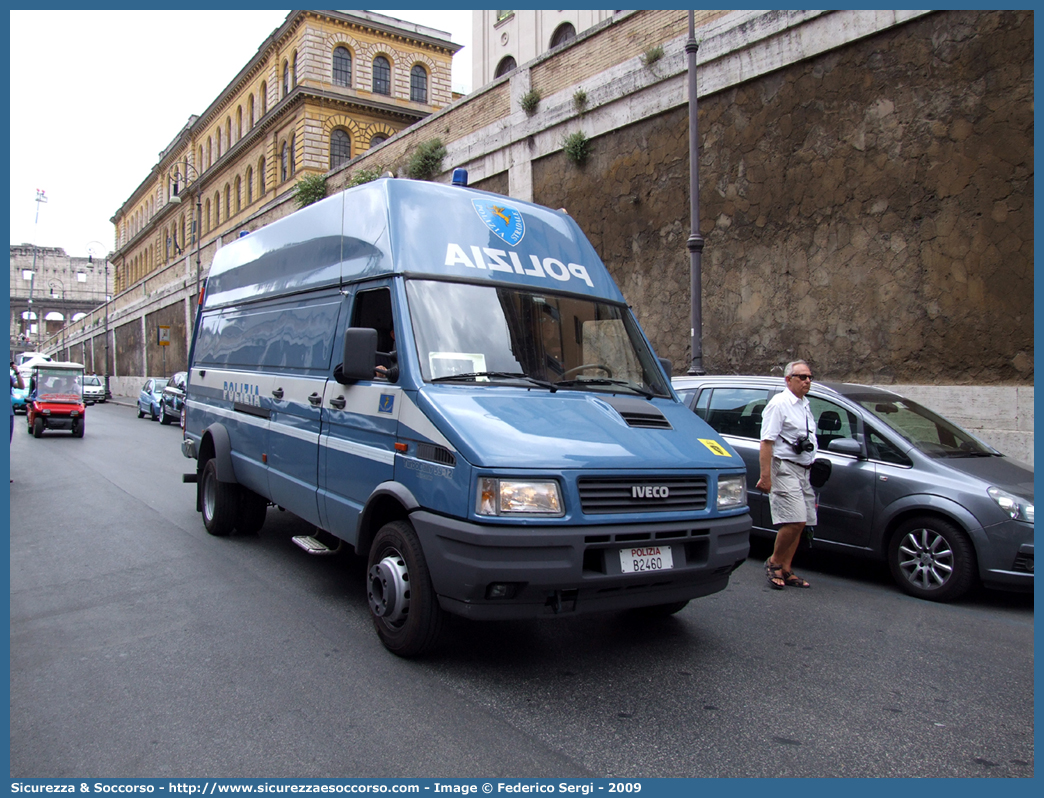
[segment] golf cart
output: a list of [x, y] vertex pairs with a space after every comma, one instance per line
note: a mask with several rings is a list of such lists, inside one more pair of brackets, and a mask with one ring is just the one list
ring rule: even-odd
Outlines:
[[51, 429], [70, 430], [74, 437], [82, 438], [85, 430], [85, 407], [83, 397], [83, 364], [71, 362], [48, 361], [34, 364], [30, 377], [27, 407], [28, 432], [38, 439], [44, 431]]

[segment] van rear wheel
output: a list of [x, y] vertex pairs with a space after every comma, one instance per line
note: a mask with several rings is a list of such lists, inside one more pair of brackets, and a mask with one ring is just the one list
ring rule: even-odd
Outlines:
[[235, 527], [235, 515], [239, 505], [238, 498], [239, 484], [218, 481], [216, 463], [214, 459], [210, 459], [205, 464], [202, 475], [201, 492], [201, 503], [204, 526], [212, 536], [228, 536]]
[[375, 629], [384, 646], [393, 653], [404, 658], [416, 657], [429, 651], [435, 644], [440, 633], [444, 616], [435, 594], [419, 540], [409, 521], [396, 521], [386, 524], [377, 532], [370, 549], [367, 570], [367, 596]]

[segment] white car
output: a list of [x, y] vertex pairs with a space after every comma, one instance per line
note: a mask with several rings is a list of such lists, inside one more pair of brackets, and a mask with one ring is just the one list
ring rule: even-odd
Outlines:
[[85, 375], [83, 379], [83, 395], [85, 404], [102, 403], [106, 402], [105, 388], [103, 380], [96, 375]]

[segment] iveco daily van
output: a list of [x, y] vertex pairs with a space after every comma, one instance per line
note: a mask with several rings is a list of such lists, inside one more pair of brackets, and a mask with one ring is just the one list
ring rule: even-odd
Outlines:
[[722, 590], [748, 552], [750, 523], [744, 463], [727, 442], [677, 400], [666, 372], [594, 249], [567, 213], [468, 188], [397, 179], [381, 179], [327, 198], [220, 248], [204, 286], [190, 353], [183, 452], [196, 460], [197, 506], [211, 535], [259, 531], [272, 504], [314, 524], [316, 533], [295, 539], [304, 550], [320, 554], [346, 546], [367, 557], [367, 596], [377, 634], [388, 649], [401, 656], [419, 655], [435, 643], [445, 612], [482, 620], [631, 609], [657, 614], [676, 612], [691, 599]]

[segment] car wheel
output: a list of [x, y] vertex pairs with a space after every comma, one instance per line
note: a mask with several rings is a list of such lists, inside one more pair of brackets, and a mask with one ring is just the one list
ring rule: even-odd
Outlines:
[[144, 418], [145, 414], [145, 413], [142, 409], [140, 403], [138, 405], [137, 416], [139, 419]]
[[41, 438], [44, 430], [44, 423], [42, 417], [37, 416], [34, 421], [32, 429], [33, 435], [36, 438]]
[[85, 418], [81, 418], [75, 425], [72, 431], [73, 437], [80, 438], [84, 438], [85, 426]]
[[387, 524], [378, 531], [370, 548], [367, 571], [367, 596], [373, 622], [378, 635], [385, 647], [394, 654], [406, 658], [418, 656], [430, 650], [436, 642], [442, 627], [443, 614], [434, 591], [419, 540], [411, 524], [406, 521], [396, 521]]
[[185, 431], [186, 423], [186, 409], [183, 404], [180, 414], [180, 428]]
[[931, 516], [920, 516], [905, 522], [897, 528], [889, 543], [888, 560], [893, 578], [904, 591], [916, 597], [936, 601], [951, 601], [963, 595], [974, 583], [977, 569], [973, 547], [966, 535], [951, 522]]
[[160, 423], [163, 425], [169, 425], [173, 420], [173, 418], [167, 415], [166, 408], [162, 403], [160, 406]]
[[210, 534], [218, 537], [230, 535], [235, 526], [235, 516], [238, 505], [238, 484], [218, 481], [216, 462], [213, 458], [206, 462], [201, 479], [201, 501], [204, 526]]
[[150, 406], [150, 412], [151, 420], [154, 422], [159, 420], [159, 411], [158, 407], [154, 406]]

